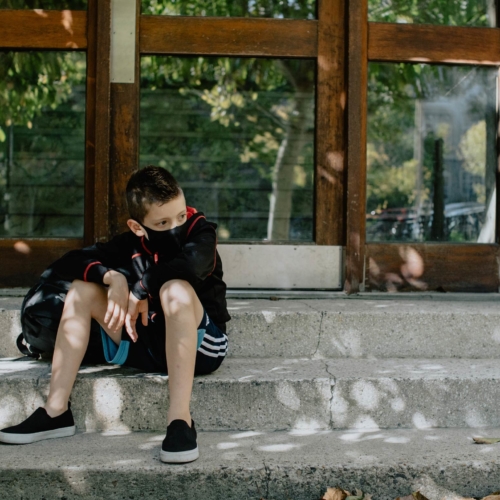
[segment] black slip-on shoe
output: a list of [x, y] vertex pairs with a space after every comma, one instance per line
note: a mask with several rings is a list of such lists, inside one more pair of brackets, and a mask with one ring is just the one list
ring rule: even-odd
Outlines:
[[75, 434], [76, 430], [72, 413], [68, 404], [68, 410], [58, 416], [53, 418], [49, 416], [44, 408], [40, 407], [30, 416], [24, 421], [17, 425], [0, 430], [0, 442], [11, 444], [27, 444], [46, 439], [65, 437], [71, 436]]
[[167, 428], [167, 434], [162, 444], [162, 448], [160, 454], [160, 458], [162, 462], [171, 463], [185, 463], [195, 461], [199, 456], [199, 452], [196, 439], [198, 439], [193, 419], [191, 428], [185, 420], [173, 420]]

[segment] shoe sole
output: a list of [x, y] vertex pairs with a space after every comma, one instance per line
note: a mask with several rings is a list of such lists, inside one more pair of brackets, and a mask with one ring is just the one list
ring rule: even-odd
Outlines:
[[66, 437], [73, 436], [76, 431], [76, 426], [71, 426], [53, 430], [27, 434], [19, 434], [0, 432], [0, 442], [11, 444], [28, 444], [42, 440], [49, 439]]
[[197, 446], [195, 449], [181, 452], [169, 452], [161, 450], [160, 454], [160, 458], [162, 462], [169, 463], [186, 463], [191, 462], [199, 458], [199, 450]]

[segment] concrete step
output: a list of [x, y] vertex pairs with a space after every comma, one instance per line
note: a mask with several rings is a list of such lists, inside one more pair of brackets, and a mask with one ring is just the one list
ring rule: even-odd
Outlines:
[[[456, 358], [500, 358], [500, 294], [433, 294], [417, 295], [365, 294], [350, 298], [343, 294], [332, 294], [332, 300], [289, 300], [229, 299], [229, 311], [234, 319], [227, 325], [231, 344], [229, 357], [275, 358]], [[19, 356], [14, 340], [20, 331], [19, 321], [20, 297], [0, 296], [0, 357]]]
[[82, 433], [73, 437], [41, 442], [24, 446], [0, 446], [0, 498], [12, 500], [64, 498], [70, 500], [91, 498], [97, 500], [146, 499], [157, 500], [187, 498], [191, 500], [249, 499], [282, 500], [315, 500], [321, 498], [327, 487], [339, 485], [347, 489], [359, 488], [382, 500], [393, 500], [419, 489], [432, 500], [441, 500], [443, 491], [466, 497], [484, 497], [500, 488], [499, 446], [480, 446], [472, 444], [472, 435], [500, 435], [500, 429], [476, 431], [461, 430], [403, 430], [371, 432], [264, 432], [246, 433], [208, 432], [199, 434], [200, 460], [176, 467], [159, 462], [159, 452], [164, 433], [137, 432], [123, 435], [108, 433]]
[[[421, 360], [395, 359], [376, 360], [342, 359], [334, 360], [229, 358], [216, 373], [195, 379], [192, 404], [193, 414], [200, 430], [307, 430], [460, 427], [500, 426], [498, 403], [500, 399], [500, 364], [498, 360], [444, 359]], [[132, 430], [163, 430], [168, 403], [167, 377], [109, 366], [82, 367], [72, 395], [73, 407], [78, 427], [83, 430], [127, 431]], [[0, 359], [0, 426], [7, 426], [21, 421], [43, 402], [48, 389], [50, 366], [47, 362], [22, 360], [12, 361]]]

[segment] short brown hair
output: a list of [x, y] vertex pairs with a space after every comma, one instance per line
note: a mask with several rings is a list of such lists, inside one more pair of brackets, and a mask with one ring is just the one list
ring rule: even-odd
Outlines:
[[182, 191], [179, 185], [170, 172], [163, 168], [151, 165], [149, 165], [144, 168], [139, 170], [132, 175], [129, 180], [126, 189], [126, 195], [128, 210], [131, 218], [142, 224], [148, 211], [148, 207], [156, 203], [161, 205], [177, 197]]

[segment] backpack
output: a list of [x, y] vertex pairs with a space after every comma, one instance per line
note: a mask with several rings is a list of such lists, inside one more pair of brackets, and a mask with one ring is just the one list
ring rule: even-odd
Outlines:
[[[17, 339], [17, 348], [25, 355], [37, 359], [43, 354], [51, 357], [54, 350], [57, 332], [64, 306], [66, 295], [72, 282], [60, 280], [49, 281], [42, 279], [29, 290], [23, 301], [21, 308], [21, 320], [22, 332]], [[105, 363], [99, 324], [92, 319], [89, 344], [82, 363]]]

